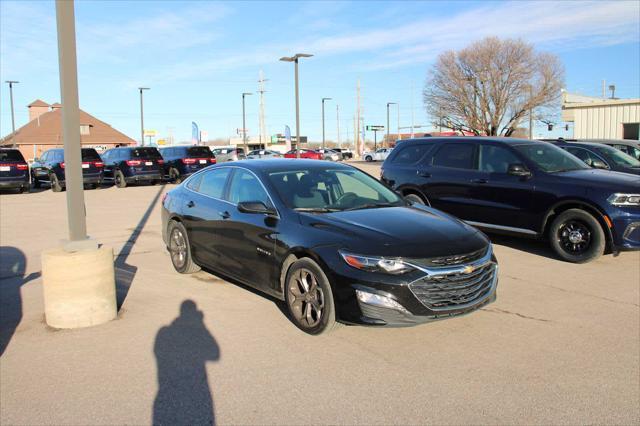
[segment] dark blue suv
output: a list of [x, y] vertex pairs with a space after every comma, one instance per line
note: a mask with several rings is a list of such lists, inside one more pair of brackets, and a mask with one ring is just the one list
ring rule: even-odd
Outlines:
[[17, 189], [21, 192], [28, 192], [30, 187], [29, 178], [29, 169], [28, 165], [20, 151], [18, 149], [4, 148], [0, 148], [0, 189]]
[[203, 168], [216, 163], [215, 157], [208, 146], [176, 146], [174, 147], [161, 148], [160, 152], [164, 160], [164, 175], [174, 182], [178, 184], [191, 174]]
[[421, 138], [401, 142], [383, 164], [382, 180], [413, 202], [427, 204], [456, 216], [471, 224], [486, 230], [527, 236], [548, 238], [555, 252], [564, 260], [579, 263], [588, 262], [602, 255], [607, 247], [614, 252], [640, 249], [640, 177], [630, 174], [590, 168], [576, 157], [547, 142], [505, 138], [463, 137]]
[[[53, 192], [59, 192], [63, 190], [65, 186], [65, 172], [64, 149], [60, 148], [56, 148], [45, 151], [39, 158], [36, 158], [31, 167], [31, 175], [33, 186], [38, 189], [44, 181], [49, 184]], [[83, 179], [85, 187], [97, 188], [103, 182], [103, 163], [101, 158], [94, 148], [82, 148], [81, 152]]]
[[117, 187], [122, 188], [126, 187], [129, 183], [145, 183], [158, 184], [162, 179], [164, 162], [158, 150], [154, 147], [122, 147], [110, 149], [101, 155], [105, 166], [105, 179], [112, 180]]

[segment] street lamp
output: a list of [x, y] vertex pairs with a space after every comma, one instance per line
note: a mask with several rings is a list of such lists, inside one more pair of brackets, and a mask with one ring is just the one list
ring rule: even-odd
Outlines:
[[10, 96], [10, 107], [11, 111], [12, 129], [12, 135], [13, 145], [14, 149], [16, 147], [15, 126], [14, 110], [13, 95], [13, 90], [12, 92], [13, 84], [14, 84], [20, 83], [17, 81], [7, 81], [5, 82], [9, 84]]
[[386, 144], [389, 144], [389, 138], [390, 138], [389, 134], [390, 130], [389, 131], [390, 126], [389, 119], [389, 106], [392, 105], [397, 105], [397, 103], [393, 102], [387, 102], [386, 106], [387, 120], [387, 124], [386, 122], [387, 127], [387, 131]]
[[249, 151], [248, 150], [246, 135], [246, 128], [245, 107], [245, 97], [253, 94], [251, 93], [244, 92], [243, 94], [242, 92], [242, 109], [243, 121], [242, 126], [243, 144], [245, 152], [245, 155], [247, 155]]
[[143, 91], [146, 90], [150, 90], [150, 88], [146, 87], [139, 87], [140, 99], [140, 108], [141, 128], [141, 146], [144, 146], [144, 128], [143, 109]]
[[299, 150], [300, 144], [300, 137], [299, 114], [299, 100], [298, 77], [298, 66], [299, 58], [305, 58], [312, 57], [312, 54], [298, 53], [291, 57], [284, 57], [280, 58], [280, 61], [289, 62], [295, 62], [295, 92], [296, 114], [296, 157], [300, 159], [300, 154]]
[[325, 146], [325, 109], [324, 105], [326, 100], [332, 100], [332, 98], [322, 98], [322, 147], [324, 150]]

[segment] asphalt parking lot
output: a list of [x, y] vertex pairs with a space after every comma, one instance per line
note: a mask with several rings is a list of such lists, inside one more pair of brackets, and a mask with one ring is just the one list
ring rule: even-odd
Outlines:
[[[544, 243], [505, 237], [493, 237], [500, 273], [497, 302], [470, 315], [411, 328], [383, 329], [345, 326], [327, 336], [310, 337], [292, 325], [274, 300], [201, 271], [189, 277], [175, 273], [160, 237], [160, 197], [171, 185], [85, 191], [89, 235], [115, 250], [120, 308], [118, 319], [101, 326], [76, 330], [53, 330], [44, 325], [39, 253], [66, 237], [65, 193], [45, 191], [23, 195], [0, 194], [0, 243], [1, 247], [0, 296], [0, 424], [146, 424], [169, 419], [170, 404], [185, 404], [203, 419], [213, 410], [217, 424], [457, 424], [461, 423], [522, 424], [639, 424], [640, 411], [640, 253], [624, 253], [615, 258], [609, 254], [590, 264], [576, 265], [558, 261]], [[355, 163], [373, 175], [379, 177], [379, 164]]]

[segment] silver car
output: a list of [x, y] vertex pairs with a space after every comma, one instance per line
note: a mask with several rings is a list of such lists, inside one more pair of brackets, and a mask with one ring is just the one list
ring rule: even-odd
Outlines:
[[246, 157], [248, 159], [274, 158], [282, 158], [283, 154], [279, 152], [271, 150], [266, 150], [262, 149], [264, 150], [256, 150], [250, 151]]
[[321, 153], [323, 156], [325, 161], [326, 160], [333, 161], [337, 161], [342, 160], [342, 155], [339, 153], [331, 149], [318, 149], [317, 152]]
[[243, 148], [229, 147], [224, 147], [222, 148], [217, 148], [211, 149], [214, 155], [217, 163], [247, 159]]

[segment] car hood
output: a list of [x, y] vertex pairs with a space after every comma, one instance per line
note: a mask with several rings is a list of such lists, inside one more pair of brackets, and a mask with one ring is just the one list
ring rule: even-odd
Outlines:
[[336, 234], [344, 248], [360, 254], [422, 258], [470, 253], [486, 247], [489, 243], [488, 239], [478, 230], [440, 211], [423, 206], [415, 206], [378, 208], [317, 214], [301, 213], [307, 225]]
[[572, 180], [574, 184], [579, 184], [590, 187], [596, 186], [609, 189], [620, 192], [629, 191], [636, 191], [640, 190], [640, 177], [632, 174], [598, 169], [581, 169], [551, 174], [554, 176], [560, 176], [564, 179]]

